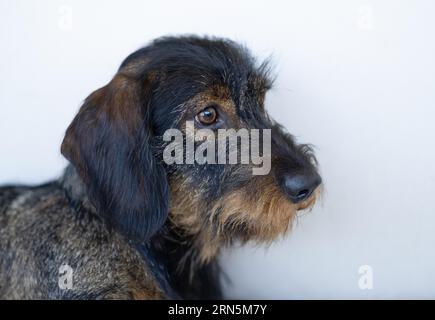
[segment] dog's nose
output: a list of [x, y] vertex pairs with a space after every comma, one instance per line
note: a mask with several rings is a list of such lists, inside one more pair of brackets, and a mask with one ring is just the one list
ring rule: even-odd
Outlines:
[[286, 174], [283, 180], [283, 187], [285, 191], [293, 203], [297, 203], [309, 198], [314, 191], [322, 182], [321, 178], [317, 172], [307, 172], [309, 173]]

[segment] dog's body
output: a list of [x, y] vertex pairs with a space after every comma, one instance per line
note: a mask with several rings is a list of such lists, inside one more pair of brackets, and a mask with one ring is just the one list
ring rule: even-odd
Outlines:
[[[320, 180], [309, 147], [295, 143], [290, 135], [268, 117], [263, 106], [265, 93], [270, 86], [265, 66], [257, 66], [245, 49], [228, 40], [188, 37], [160, 39], [127, 57], [110, 83], [89, 96], [67, 131], [62, 146], [62, 153], [71, 163], [60, 180], [36, 187], [14, 186], [0, 188], [0, 298], [120, 299], [203, 298], [220, 298], [219, 269], [216, 261], [220, 247], [235, 240], [271, 241], [288, 229], [297, 210], [312, 206]], [[170, 128], [182, 128], [182, 122], [193, 118], [196, 126], [213, 130], [225, 128], [270, 128], [272, 133], [272, 172], [263, 176], [251, 176], [252, 165], [165, 165], [162, 161], [163, 133]], [[72, 275], [66, 288], [62, 284], [67, 274]]]
[[[196, 274], [197, 279], [206, 281], [188, 282], [189, 275], [174, 269], [186, 251], [171, 231], [173, 227], [169, 223], [144, 246], [138, 247], [133, 246], [116, 232], [110, 232], [87, 199], [83, 186], [72, 167], [68, 167], [61, 180], [34, 187], [0, 187], [0, 236], [1, 250], [0, 271], [0, 297], [15, 299], [150, 299], [177, 298], [220, 298], [220, 291], [214, 262], [202, 267]], [[66, 264], [73, 269], [72, 288], [68, 290], [59, 286], [59, 281], [64, 273], [60, 268]]]
[[[160, 298], [164, 296], [149, 268], [137, 252], [115, 233], [109, 233], [99, 219], [86, 209], [82, 209], [80, 214], [77, 214], [68, 199], [61, 184], [55, 182], [43, 186], [31, 188], [0, 188], [0, 196], [2, 200], [0, 222], [0, 238], [2, 250], [2, 258], [0, 262], [0, 297], [17, 299], [42, 298], [54, 299], [65, 298]], [[73, 290], [61, 289], [58, 282], [62, 274], [60, 269], [61, 265], [70, 265], [73, 271]]]

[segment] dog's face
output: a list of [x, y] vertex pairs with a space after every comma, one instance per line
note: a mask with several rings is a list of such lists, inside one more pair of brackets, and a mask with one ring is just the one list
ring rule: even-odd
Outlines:
[[[122, 64], [118, 72], [109, 84], [91, 94], [68, 129], [62, 147], [62, 152], [73, 164], [86, 185], [91, 201], [107, 223], [132, 240], [144, 241], [157, 231], [168, 218], [181, 232], [193, 237], [201, 262], [214, 257], [221, 244], [236, 239], [244, 241], [251, 240], [270, 241], [287, 230], [298, 210], [307, 208], [314, 203], [321, 180], [317, 172], [313, 154], [307, 145], [299, 145], [276, 123], [269, 118], [264, 106], [265, 94], [271, 85], [266, 64], [257, 65], [245, 48], [226, 40], [184, 37], [180, 38], [162, 38], [129, 56]], [[270, 134], [270, 155], [265, 152], [265, 133], [258, 147], [265, 159], [270, 161], [270, 170], [260, 175], [253, 175], [253, 169], [259, 166], [251, 161], [240, 163], [164, 163], [163, 154], [171, 142], [164, 138], [169, 129], [178, 129], [183, 135], [181, 160], [187, 160], [187, 123], [192, 124], [194, 133], [207, 129], [216, 136], [224, 129], [255, 131], [267, 129]], [[213, 149], [216, 159], [220, 151], [217, 143]], [[194, 140], [195, 150], [205, 140]], [[247, 141], [252, 142], [253, 138], [249, 136]]]

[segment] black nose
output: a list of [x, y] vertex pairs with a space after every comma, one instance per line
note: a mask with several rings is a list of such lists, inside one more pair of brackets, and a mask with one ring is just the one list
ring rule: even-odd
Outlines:
[[283, 188], [293, 203], [297, 203], [309, 198], [316, 188], [320, 185], [322, 181], [320, 176], [315, 172], [303, 172], [305, 173], [287, 174], [283, 177]]

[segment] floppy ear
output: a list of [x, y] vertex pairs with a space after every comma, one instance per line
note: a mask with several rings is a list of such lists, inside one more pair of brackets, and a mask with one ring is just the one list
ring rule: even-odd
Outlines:
[[67, 130], [61, 149], [62, 153], [74, 166], [86, 186], [91, 201], [108, 225], [133, 241], [142, 242], [146, 240], [160, 228], [166, 220], [168, 212], [168, 183], [164, 167], [153, 154], [153, 137], [150, 112], [148, 105], [152, 89], [142, 82], [118, 73], [109, 84], [91, 94], [85, 101], [79, 112]]

